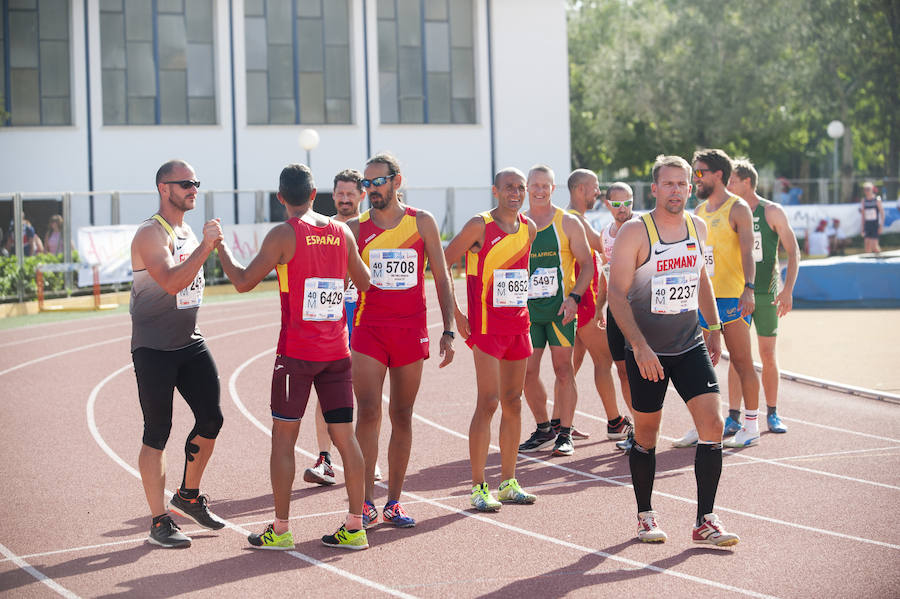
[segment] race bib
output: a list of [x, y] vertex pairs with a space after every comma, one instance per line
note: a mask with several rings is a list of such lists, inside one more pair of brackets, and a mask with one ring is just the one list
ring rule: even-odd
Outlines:
[[685, 272], [672, 274], [658, 275], [652, 278], [652, 301], [651, 312], [658, 314], [677, 314], [698, 309], [697, 292], [699, 276], [694, 272]]
[[864, 220], [869, 221], [877, 220], [878, 214], [877, 208], [864, 208]]
[[710, 277], [714, 276], [715, 270], [715, 263], [713, 251], [713, 246], [709, 245], [704, 247], [704, 261], [707, 271], [707, 272]]
[[557, 294], [558, 288], [558, 270], [555, 268], [538, 268], [531, 274], [528, 295], [528, 299], [553, 297]]
[[369, 252], [369, 264], [371, 271], [371, 283], [381, 289], [389, 290], [408, 289], [416, 286], [417, 282], [418, 253], [412, 249], [376, 249]]
[[[204, 271], [202, 266], [191, 284], [180, 291], [176, 294], [176, 305], [177, 309], [186, 309], [199, 307], [202, 302], [204, 286], [205, 286]], [[199, 245], [191, 240], [186, 240], [182, 246], [176, 249], [174, 256], [174, 260], [179, 263], [185, 262]]]
[[344, 281], [340, 279], [320, 278], [307, 278], [304, 285], [303, 320], [308, 321], [339, 321], [343, 315], [344, 291]]
[[752, 253], [754, 262], [763, 262], [763, 255], [761, 233], [758, 231], [753, 231], [753, 240]]
[[356, 303], [358, 300], [358, 291], [352, 281], [348, 281], [348, 284], [344, 292], [344, 301], [347, 303]]
[[527, 305], [529, 281], [528, 280], [528, 269], [496, 269], [493, 274], [493, 307], [523, 307]]

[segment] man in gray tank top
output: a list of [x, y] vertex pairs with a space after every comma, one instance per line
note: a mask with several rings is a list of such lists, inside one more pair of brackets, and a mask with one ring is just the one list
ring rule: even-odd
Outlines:
[[132, 322], [132, 354], [144, 424], [139, 469], [152, 520], [148, 542], [165, 547], [188, 547], [191, 541], [174, 522], [165, 507], [165, 447], [171, 428], [174, 388], [178, 388], [195, 417], [195, 424], [185, 443], [185, 465], [182, 483], [170, 502], [170, 509], [209, 529], [222, 529], [226, 524], [209, 511], [206, 496], [199, 493], [200, 481], [223, 421], [219, 402], [220, 388], [217, 370], [196, 323], [198, 309], [202, 301], [204, 284], [202, 264], [224, 238], [218, 218], [205, 223], [201, 242], [184, 221], [184, 213], [194, 208], [199, 185], [192, 167], [184, 161], [172, 160], [161, 166], [156, 175], [156, 184], [160, 199], [159, 212], [138, 227], [131, 248], [133, 282], [130, 303]]
[[[698, 498], [696, 522], [691, 535], [695, 543], [730, 547], [739, 541], [738, 536], [725, 531], [713, 508], [722, 466], [722, 420], [718, 409], [720, 397], [714, 366], [721, 353], [721, 329], [712, 287], [703, 261], [703, 245], [706, 240], [706, 225], [702, 219], [685, 213], [684, 208], [691, 191], [691, 166], [678, 156], [659, 156], [653, 167], [652, 193], [656, 199], [656, 208], [641, 218], [624, 223], [617, 235], [608, 291], [609, 306], [626, 340], [625, 362], [632, 399], [634, 422], [634, 444], [629, 453], [629, 462], [638, 510], [638, 539], [645, 542], [664, 542], [668, 536], [658, 527], [658, 514], [650, 507], [656, 465], [655, 450], [658, 439], [663, 401], [670, 378], [689, 409], [699, 434], [695, 464]], [[708, 351], [699, 327], [698, 308], [708, 318], [710, 333]]]

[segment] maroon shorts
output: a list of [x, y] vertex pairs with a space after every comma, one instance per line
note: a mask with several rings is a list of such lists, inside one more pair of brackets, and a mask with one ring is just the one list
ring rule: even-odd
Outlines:
[[482, 351], [500, 360], [514, 361], [527, 358], [533, 354], [533, 348], [529, 332], [516, 335], [502, 335], [484, 334], [472, 332], [466, 343], [472, 349], [475, 345]]
[[311, 387], [314, 383], [319, 401], [326, 422], [335, 423], [352, 422], [353, 412], [353, 397], [351, 377], [351, 358], [323, 362], [299, 360], [277, 354], [273, 372], [270, 405], [273, 419], [290, 422], [302, 420], [307, 405]]
[[429, 358], [429, 336], [426, 328], [402, 328], [382, 326], [359, 325], [354, 327], [351, 343], [352, 350], [371, 357], [390, 367], [400, 367]]

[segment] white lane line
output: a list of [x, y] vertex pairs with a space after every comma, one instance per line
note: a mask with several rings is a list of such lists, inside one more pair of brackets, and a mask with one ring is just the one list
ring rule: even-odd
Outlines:
[[[72, 353], [104, 345], [131, 339], [131, 334], [76, 347], [39, 357], [19, 364], [0, 371], [0, 376], [51, 359]], [[258, 318], [259, 314], [249, 314], [251, 315], [238, 316], [208, 321], [205, 324], [215, 323], [224, 321], [229, 322], [241, 319]], [[211, 337], [205, 337], [207, 340], [237, 333], [250, 331], [261, 327], [250, 327]], [[272, 326], [279, 323], [268, 323], [261, 326]]]
[[0, 544], [0, 552], [4, 555], [18, 567], [61, 596], [70, 599], [79, 599], [78, 595], [65, 588], [33, 567], [2, 544]]
[[[734, 586], [633, 560], [587, 547], [493, 520], [420, 495], [404, 491], [403, 494], [416, 500], [460, 516], [472, 518], [481, 522], [581, 552], [595, 555], [639, 569], [644, 569], [712, 587], [753, 597], [768, 598], [773, 597], [758, 592]], [[236, 369], [229, 379], [228, 388], [233, 401], [240, 411], [258, 428], [271, 437], [271, 431], [249, 412], [237, 393], [236, 381], [240, 374], [249, 364], [266, 355], [272, 355], [273, 348], [249, 358]], [[442, 430], [459, 437], [468, 439], [464, 435], [431, 422], [426, 421]], [[295, 451], [313, 458], [313, 454], [302, 450], [295, 446]], [[333, 464], [336, 470], [343, 470], [339, 465]], [[375, 483], [380, 487], [387, 488], [384, 483]], [[384, 402], [388, 399], [383, 396]]]
[[[102, 437], [97, 429], [94, 414], [94, 408], [98, 394], [111, 379], [133, 366], [130, 362], [105, 378], [92, 389], [86, 406], [89, 429], [97, 444], [113, 461], [121, 466], [140, 481], [140, 473], [129, 465], [111, 449]], [[287, 551], [283, 553], [358, 583], [394, 596], [409, 599], [414, 599], [414, 596], [386, 586], [321, 561], [297, 551]], [[223, 519], [227, 527], [246, 537], [252, 532], [232, 522]], [[206, 338], [210, 341], [240, 333], [246, 330], [237, 330]], [[269, 349], [256, 356], [273, 355], [273, 349]], [[277, 323], [256, 326], [248, 330], [252, 330], [272, 326]], [[230, 389], [235, 374], [229, 382]], [[243, 369], [245, 362], [236, 373]]]

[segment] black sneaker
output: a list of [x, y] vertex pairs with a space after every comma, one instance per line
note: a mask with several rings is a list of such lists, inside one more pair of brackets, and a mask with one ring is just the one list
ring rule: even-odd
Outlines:
[[151, 526], [148, 542], [152, 544], [167, 548], [186, 548], [191, 546], [191, 539], [182, 533], [168, 514]]
[[556, 435], [551, 428], [545, 431], [536, 429], [529, 438], [519, 446], [518, 451], [526, 453], [538, 451], [554, 442]]
[[205, 495], [200, 495], [195, 499], [183, 499], [177, 491], [170, 501], [169, 506], [170, 510], [180, 515], [192, 520], [197, 524], [205, 528], [212, 530], [218, 530], [225, 527], [225, 523], [209, 511], [208, 506], [208, 497]]
[[556, 437], [552, 455], [557, 456], [570, 456], [574, 454], [574, 445], [570, 435], [561, 434]]

